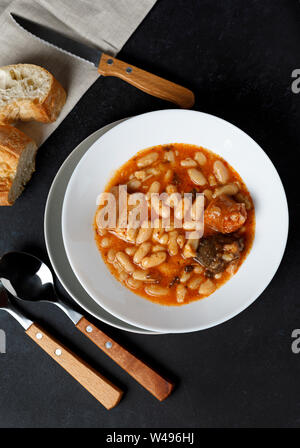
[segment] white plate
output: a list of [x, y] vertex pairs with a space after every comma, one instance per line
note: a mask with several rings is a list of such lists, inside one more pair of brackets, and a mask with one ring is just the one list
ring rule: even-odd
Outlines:
[[[288, 231], [288, 211], [285, 193], [278, 174], [271, 161], [257, 143], [241, 130], [220, 118], [194, 111], [178, 110], [165, 110], [145, 114], [127, 120], [106, 133], [93, 145], [81, 160], [71, 178], [64, 198], [62, 221], [64, 242], [69, 261], [79, 280], [90, 296], [104, 308], [119, 318], [137, 326], [155, 331], [174, 333], [195, 331], [213, 326], [232, 318], [247, 307], [259, 296], [269, 283], [277, 270], [284, 252]], [[141, 149], [161, 144], [176, 143], [201, 145], [217, 153], [230, 163], [242, 177], [251, 193], [255, 203], [256, 215], [256, 232], [254, 244], [250, 253], [235, 276], [209, 297], [178, 307], [161, 306], [138, 296], [123, 286], [110, 274], [101, 257], [95, 243], [92, 225], [96, 207], [96, 198], [103, 189], [114, 171]]]
[[47, 250], [53, 268], [61, 283], [73, 299], [84, 309], [93, 316], [102, 321], [117, 328], [131, 332], [145, 334], [155, 334], [151, 331], [138, 328], [120, 320], [106, 311], [95, 301], [89, 296], [75, 276], [70, 265], [64, 248], [61, 227], [61, 219], [63, 200], [69, 180], [76, 166], [82, 157], [95, 141], [99, 139], [103, 134], [123, 120], [110, 124], [97, 131], [82, 142], [75, 148], [60, 168], [52, 184], [47, 200], [44, 218], [44, 231]]

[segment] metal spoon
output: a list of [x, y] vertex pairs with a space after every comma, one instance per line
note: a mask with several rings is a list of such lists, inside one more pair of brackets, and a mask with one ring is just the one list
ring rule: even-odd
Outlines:
[[117, 405], [122, 396], [122, 391], [108, 380], [86, 364], [85, 362], [60, 343], [40, 326], [30, 320], [21, 312], [14, 305], [9, 299], [8, 295], [0, 281], [0, 310], [4, 310], [14, 317], [23, 327], [27, 335], [35, 342], [87, 390], [104, 406], [108, 409], [110, 409]]
[[0, 278], [4, 286], [13, 296], [22, 300], [30, 301], [49, 302], [53, 303], [66, 313], [78, 329], [92, 341], [122, 368], [151, 393], [160, 401], [164, 400], [171, 392], [174, 386], [172, 382], [168, 381], [107, 335], [92, 324], [82, 315], [58, 298], [55, 289], [52, 274], [48, 266], [36, 257], [26, 253], [20, 252], [11, 252], [6, 254], [1, 258], [0, 265]]

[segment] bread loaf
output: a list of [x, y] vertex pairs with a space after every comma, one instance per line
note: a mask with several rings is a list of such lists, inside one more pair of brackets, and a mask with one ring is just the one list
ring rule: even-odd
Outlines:
[[37, 150], [37, 146], [35, 142], [22, 132], [10, 125], [0, 125], [0, 206], [7, 205], [12, 205], [22, 192], [26, 183], [28, 182], [35, 169], [35, 158]]
[[5, 66], [0, 68], [0, 124], [7, 124], [15, 122], [19, 120], [25, 121], [34, 120], [45, 123], [54, 122], [57, 118], [66, 100], [66, 92], [57, 80], [53, 76], [53, 75], [43, 68], [32, 64], [19, 64]]

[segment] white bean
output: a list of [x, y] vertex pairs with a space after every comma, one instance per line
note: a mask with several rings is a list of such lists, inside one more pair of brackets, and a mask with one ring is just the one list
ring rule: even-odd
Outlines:
[[168, 237], [167, 233], [164, 233], [159, 239], [159, 243], [163, 245], [166, 245], [168, 242], [169, 237]]
[[110, 249], [108, 252], [107, 257], [108, 262], [113, 263], [115, 259], [116, 255], [116, 251], [114, 249]]
[[175, 159], [174, 152], [170, 150], [171, 151], [166, 151], [165, 154], [164, 159], [169, 162], [174, 163], [175, 161]]
[[185, 271], [181, 274], [180, 278], [180, 282], [182, 283], [186, 283], [190, 278], [191, 276], [191, 273], [189, 272], [185, 272]]
[[203, 195], [197, 195], [197, 196], [192, 206], [191, 215], [193, 220], [198, 220], [201, 218], [204, 208], [204, 199]]
[[166, 248], [160, 245], [154, 245], [152, 248], [152, 252], [155, 253], [155, 252], [164, 251], [165, 249]]
[[155, 282], [156, 280], [150, 276], [152, 275], [147, 271], [142, 270], [138, 269], [133, 272], [132, 277], [137, 280], [144, 282]]
[[153, 232], [153, 240], [158, 241], [156, 242], [160, 242], [160, 239], [164, 233], [164, 229], [160, 228], [155, 228]]
[[182, 198], [178, 203], [174, 211], [175, 218], [179, 220], [183, 218], [184, 214], [184, 210], [183, 205], [184, 205], [184, 201]]
[[153, 230], [151, 229], [153, 228], [140, 228], [136, 239], [136, 244], [141, 244], [146, 241], [147, 241], [151, 238]]
[[173, 176], [173, 171], [170, 169], [168, 169], [164, 177], [164, 181], [168, 183], [169, 182], [172, 180]]
[[167, 256], [166, 252], [156, 252], [149, 256], [144, 258], [141, 263], [143, 268], [145, 269], [150, 268], [157, 266], [161, 264], [166, 260]]
[[197, 163], [192, 159], [190, 158], [186, 158], [188, 159], [181, 160], [180, 164], [182, 165], [180, 166], [187, 167], [193, 167], [197, 166]]
[[135, 253], [133, 259], [134, 263], [138, 264], [139, 263], [141, 262], [144, 257], [148, 254], [151, 249], [151, 243], [149, 242], [145, 242], [141, 244]]
[[149, 200], [151, 199], [151, 194], [154, 193], [159, 193], [160, 189], [160, 182], [156, 181], [154, 181], [150, 186], [146, 195], [146, 199]]
[[201, 171], [195, 168], [190, 168], [192, 169], [188, 169], [188, 172], [189, 176], [193, 183], [194, 183], [197, 185], [203, 186], [204, 185], [208, 182], [207, 181], [205, 177]]
[[100, 243], [101, 247], [103, 248], [107, 248], [109, 247], [111, 243], [110, 239], [105, 237], [105, 238], [102, 239]]
[[199, 243], [199, 238], [190, 238], [184, 247], [183, 254], [185, 258], [188, 258], [195, 257], [197, 248]]
[[97, 233], [101, 236], [103, 236], [107, 234], [108, 233], [107, 229], [106, 229], [102, 227], [97, 227]]
[[189, 197], [185, 197], [180, 200], [175, 208], [174, 214], [176, 219], [180, 220], [183, 219], [183, 218], [186, 213], [188, 214], [192, 204], [190, 199]]
[[136, 178], [137, 179], [141, 181], [144, 181], [146, 177], [146, 172], [142, 170], [138, 171], [137, 170], [134, 174], [134, 175]]
[[213, 198], [215, 198], [221, 195], [229, 195], [229, 196], [237, 194], [239, 190], [237, 183], [229, 183], [231, 184], [224, 185], [220, 187], [216, 188], [213, 194]]
[[217, 183], [216, 179], [214, 175], [210, 175], [209, 178], [209, 185], [212, 186], [216, 186], [217, 184]]
[[189, 281], [187, 287], [193, 290], [194, 290], [198, 289], [202, 281], [202, 278], [200, 276], [196, 276], [194, 277]]
[[122, 272], [123, 270], [122, 266], [115, 260], [114, 259], [113, 265], [115, 269], [116, 269], [118, 273]]
[[225, 165], [219, 160], [216, 160], [214, 164], [213, 169], [215, 176], [220, 183], [224, 184], [228, 181], [229, 175], [228, 171]]
[[127, 273], [132, 274], [135, 270], [135, 268], [131, 261], [129, 257], [126, 253], [119, 251], [118, 253], [117, 251], [116, 258], [117, 260]]
[[177, 242], [178, 246], [182, 249], [184, 245], [185, 241], [185, 239], [183, 235], [182, 234], [177, 237]]
[[141, 186], [141, 182], [140, 181], [136, 179], [133, 179], [128, 182], [127, 186], [130, 191], [134, 191], [138, 190]]
[[155, 196], [153, 197], [151, 197], [151, 206], [155, 211], [157, 215], [159, 215], [164, 218], [168, 218], [170, 214], [170, 212], [169, 207], [164, 204], [165, 203], [158, 198], [160, 197]]
[[164, 296], [168, 294], [169, 293], [169, 289], [161, 286], [159, 285], [147, 285], [145, 288], [145, 292], [150, 295], [155, 296]]
[[208, 279], [203, 283], [201, 284], [198, 292], [200, 293], [198, 294], [208, 295], [212, 293], [215, 289], [215, 286], [213, 282], [209, 279]]
[[128, 246], [130, 247], [126, 247], [125, 251], [127, 255], [132, 256], [134, 255], [137, 249], [135, 246]]
[[120, 280], [124, 282], [125, 282], [129, 277], [128, 273], [127, 273], [123, 271], [121, 273], [120, 271], [119, 278]]
[[178, 247], [177, 240], [178, 232], [176, 231], [171, 231], [169, 234], [168, 250], [170, 255], [173, 256], [177, 255], [178, 251]]
[[158, 153], [153, 152], [151, 153], [150, 153], [141, 158], [137, 161], [137, 165], [139, 168], [143, 168], [148, 166], [155, 162], [158, 158]]
[[127, 280], [127, 285], [133, 289], [137, 289], [141, 287], [142, 286], [142, 282], [131, 277], [130, 276]]
[[177, 286], [176, 291], [176, 299], [178, 303], [180, 303], [184, 302], [184, 301], [187, 291], [186, 287], [183, 285], [181, 284]]
[[128, 228], [126, 232], [126, 239], [131, 242], [135, 243], [136, 239], [136, 237], [138, 230], [137, 228]]
[[183, 255], [186, 259], [187, 258], [195, 257], [196, 253], [194, 249], [191, 246], [189, 242], [185, 244], [183, 251]]
[[201, 152], [197, 152], [194, 157], [197, 163], [201, 166], [205, 165], [207, 160], [206, 156], [202, 153]]
[[159, 193], [160, 189], [160, 182], [156, 181], [154, 181], [149, 188], [148, 193]]
[[156, 168], [150, 167], [149, 169], [148, 167], [146, 171], [149, 176], [150, 174], [150, 178], [152, 175], [156, 176], [160, 174], [160, 170]]

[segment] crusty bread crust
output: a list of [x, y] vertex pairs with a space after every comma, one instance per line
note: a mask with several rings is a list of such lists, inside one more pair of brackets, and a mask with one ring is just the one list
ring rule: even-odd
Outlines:
[[32, 64], [19, 64], [17, 65], [10, 65], [1, 68], [4, 69], [15, 69], [23, 65], [36, 70], [36, 69], [44, 71], [50, 79], [50, 86], [46, 95], [40, 99], [36, 98], [33, 100], [29, 98], [21, 98], [12, 102], [9, 102], [6, 106], [0, 107], [0, 124], [7, 124], [16, 122], [18, 120], [27, 121], [34, 120], [45, 123], [54, 122], [57, 118], [66, 101], [66, 92], [58, 81], [54, 78], [52, 74], [45, 69]]
[[14, 205], [8, 201], [9, 190], [6, 189], [11, 187], [5, 184], [0, 180], [0, 206], [9, 206]]
[[37, 150], [36, 144], [24, 133], [10, 125], [0, 125], [0, 206], [8, 206], [13, 204], [9, 200], [9, 195], [13, 180], [16, 174], [20, 158], [23, 152], [28, 146], [33, 144]]

